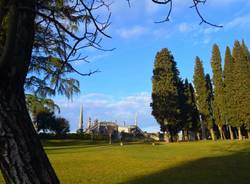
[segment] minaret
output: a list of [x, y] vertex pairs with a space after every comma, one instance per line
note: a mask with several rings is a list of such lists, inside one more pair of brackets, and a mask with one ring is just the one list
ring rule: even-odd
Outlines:
[[136, 127], [137, 125], [138, 127], [138, 113], [135, 113], [135, 123], [134, 121]]
[[89, 117], [87, 128], [90, 128], [91, 126], [91, 117]]
[[83, 130], [83, 106], [82, 104], [80, 110], [79, 123], [79, 130]]

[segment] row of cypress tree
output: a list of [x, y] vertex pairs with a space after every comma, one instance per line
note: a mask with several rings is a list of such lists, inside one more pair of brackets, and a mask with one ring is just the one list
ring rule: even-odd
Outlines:
[[152, 80], [152, 114], [160, 125], [163, 132], [165, 132], [165, 137], [167, 141], [176, 141], [178, 132], [183, 131], [183, 140], [196, 139], [205, 139], [210, 138], [214, 140], [218, 138], [223, 139], [233, 139], [235, 138], [242, 139], [244, 135], [250, 139], [250, 54], [244, 41], [235, 41], [232, 51], [232, 55], [229, 47], [227, 47], [225, 53], [224, 66], [222, 69], [222, 62], [220, 50], [217, 44], [214, 44], [212, 51], [211, 64], [213, 75], [211, 80], [209, 74], [205, 74], [202, 62], [200, 58], [196, 56], [193, 80], [193, 84], [187, 80], [182, 80], [179, 75], [179, 71], [173, 56], [169, 50], [165, 48], [156, 54]]

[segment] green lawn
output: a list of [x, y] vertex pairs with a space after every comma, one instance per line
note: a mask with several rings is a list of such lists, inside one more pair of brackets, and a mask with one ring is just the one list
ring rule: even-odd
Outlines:
[[[117, 144], [109, 146], [104, 142], [97, 144], [92, 144], [82, 141], [68, 141], [52, 141], [44, 143], [46, 151], [60, 179], [62, 184], [94, 183], [99, 184], [125, 183], [140, 184], [148, 183], [151, 184], [163, 183], [176, 184], [213, 184], [217, 183], [222, 184], [250, 184], [250, 141], [223, 141], [213, 142], [209, 141], [203, 142], [163, 144], [154, 146], [147, 144], [135, 144], [125, 145], [122, 147]], [[0, 176], [0, 183], [3, 183], [3, 181]]]

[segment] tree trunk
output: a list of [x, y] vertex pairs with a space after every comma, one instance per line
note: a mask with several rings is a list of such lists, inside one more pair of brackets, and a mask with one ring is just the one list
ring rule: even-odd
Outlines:
[[250, 139], [250, 131], [248, 129], [248, 139]]
[[186, 131], [182, 130], [182, 141], [185, 141], [185, 132]]
[[197, 140], [201, 140], [200, 135], [199, 131], [198, 133], [197, 131]]
[[229, 125], [229, 129], [230, 137], [231, 140], [234, 140], [234, 137], [231, 125]]
[[0, 167], [6, 183], [11, 184], [19, 183], [28, 184], [55, 184], [59, 183], [56, 175], [44, 151], [39, 139], [33, 126], [26, 107], [24, 91], [23, 85], [27, 74], [30, 62], [33, 43], [34, 31], [34, 19], [35, 15], [33, 14], [32, 9], [34, 10], [34, 0], [20, 0], [17, 4], [22, 7], [26, 7], [31, 10], [16, 10], [17, 16], [12, 21], [16, 22], [16, 30], [14, 37], [14, 45], [11, 49], [11, 55], [5, 58], [1, 57], [0, 64], [0, 146]]
[[207, 139], [206, 132], [206, 127], [204, 122], [201, 116], [200, 115], [201, 124], [201, 128], [202, 140], [206, 140]]
[[238, 139], [240, 140], [244, 139], [242, 137], [241, 131], [241, 128], [240, 127], [236, 128], [238, 129]]
[[225, 130], [222, 126], [222, 132], [223, 140], [226, 140], [226, 135]]
[[210, 131], [211, 137], [214, 142], [215, 140], [215, 136], [213, 128], [211, 128]]
[[185, 141], [189, 141], [189, 137], [188, 130], [186, 130], [184, 131], [185, 135], [184, 134], [185, 137]]
[[167, 131], [165, 132], [164, 133], [164, 141], [168, 143], [170, 142], [169, 137], [169, 135]]
[[25, 183], [29, 184], [48, 183], [55, 184], [59, 182], [55, 174], [43, 149], [39, 139], [34, 129], [30, 118], [26, 108], [25, 100], [23, 91], [22, 87], [13, 86], [5, 83], [5, 86], [1, 81], [0, 88], [0, 103], [1, 101], [0, 110], [0, 142], [1, 146], [0, 151], [0, 166], [4, 177], [7, 183]]
[[220, 135], [220, 139], [223, 140], [224, 140], [224, 137], [222, 127], [218, 125], [218, 127]]
[[109, 144], [112, 144], [112, 134], [109, 134]]

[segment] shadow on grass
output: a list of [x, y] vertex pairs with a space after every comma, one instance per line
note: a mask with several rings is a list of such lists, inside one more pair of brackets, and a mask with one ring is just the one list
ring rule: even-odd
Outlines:
[[[42, 140], [42, 143], [45, 148], [45, 150], [59, 150], [77, 148], [90, 148], [108, 146], [120, 146], [120, 141], [115, 141], [110, 145], [107, 140], [102, 140], [94, 141], [94, 142], [90, 140], [77, 140], [71, 139], [73, 140], [67, 139], [63, 140]], [[142, 142], [125, 142], [124, 145], [125, 146], [140, 144], [145, 144]]]
[[84, 148], [101, 147], [106, 146], [109, 144], [104, 141], [98, 141], [94, 142], [89, 140], [43, 140], [42, 143], [45, 149], [46, 150], [50, 151], [59, 150], [73, 149]]
[[231, 151], [229, 155], [225, 156], [213, 157], [209, 157], [196, 160], [184, 163], [173, 168], [169, 168], [149, 175], [135, 177], [121, 184], [218, 184], [250, 184], [250, 146], [247, 149], [232, 153]]
[[96, 144], [96, 145], [105, 143], [103, 142], [95, 142], [93, 143], [92, 141], [88, 140], [74, 140], [67, 139], [63, 140], [41, 140], [41, 141], [43, 145], [43, 146], [48, 147], [53, 147], [74, 146], [87, 145], [91, 145]]

